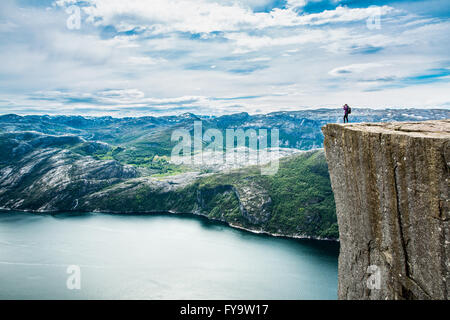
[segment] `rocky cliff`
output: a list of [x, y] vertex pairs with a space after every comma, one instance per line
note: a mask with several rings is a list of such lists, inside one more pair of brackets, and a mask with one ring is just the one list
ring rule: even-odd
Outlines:
[[450, 281], [449, 277], [450, 255], [449, 210], [450, 120], [437, 121], [393, 123], [328, 124], [323, 129], [325, 137], [324, 143], [335, 199], [340, 234], [341, 248], [339, 260], [339, 282], [338, 295], [340, 299], [449, 299]]

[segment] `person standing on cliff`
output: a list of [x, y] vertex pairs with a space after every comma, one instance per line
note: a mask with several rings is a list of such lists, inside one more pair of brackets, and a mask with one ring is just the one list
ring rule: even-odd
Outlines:
[[348, 118], [348, 114], [352, 113], [351, 112], [351, 109], [346, 103], [343, 107], [345, 113], [344, 114], [344, 123], [349, 122]]

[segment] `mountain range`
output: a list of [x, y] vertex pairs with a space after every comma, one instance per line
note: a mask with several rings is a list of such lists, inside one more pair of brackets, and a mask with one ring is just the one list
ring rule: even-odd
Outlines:
[[[188, 113], [177, 116], [128, 118], [35, 115], [25, 116], [10, 114], [0, 116], [0, 208], [6, 210], [20, 210], [38, 212], [74, 212], [147, 213], [158, 212], [201, 215], [252, 231], [292, 237], [304, 237], [326, 239], [338, 239], [338, 233], [334, 201], [324, 154], [321, 127], [329, 122], [341, 122], [342, 110], [319, 109], [290, 112], [279, 112], [262, 115], [242, 113], [216, 117], [201, 116]], [[217, 129], [222, 132], [228, 129], [279, 129], [281, 157], [278, 171], [272, 176], [261, 175], [261, 168], [268, 164], [250, 165], [246, 163], [234, 168], [183, 165], [173, 163], [170, 158], [174, 143], [170, 138], [175, 129], [184, 129], [192, 133], [195, 121], [201, 121], [204, 129]], [[356, 109], [350, 115], [351, 122], [372, 122], [415, 121], [450, 118], [450, 110], [390, 109], [384, 110]]]

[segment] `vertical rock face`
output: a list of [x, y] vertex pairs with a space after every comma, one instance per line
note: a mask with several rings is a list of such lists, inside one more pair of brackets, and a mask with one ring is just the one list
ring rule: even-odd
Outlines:
[[340, 234], [341, 248], [339, 260], [339, 279], [338, 298], [343, 299], [448, 299], [450, 290], [449, 213], [450, 120], [411, 123], [329, 124], [323, 128], [325, 139], [324, 143], [335, 199]]

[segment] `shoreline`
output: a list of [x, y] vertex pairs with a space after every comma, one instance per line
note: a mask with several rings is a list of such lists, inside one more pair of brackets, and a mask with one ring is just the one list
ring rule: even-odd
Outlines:
[[267, 231], [248, 228], [219, 219], [211, 218], [206, 215], [198, 213], [188, 212], [162, 211], [131, 212], [123, 211], [99, 211], [95, 210], [89, 211], [73, 211], [69, 210], [61, 211], [42, 211], [34, 210], [12, 209], [0, 207], [0, 214], [3, 212], [17, 212], [34, 214], [51, 215], [67, 213], [80, 214], [87, 214], [91, 213], [100, 214], [123, 215], [136, 215], [134, 216], [143, 215], [169, 215], [184, 216], [188, 215], [192, 217], [199, 217], [211, 222], [221, 223], [231, 228], [247, 232], [254, 234], [263, 235], [279, 238], [302, 240], [311, 240], [335, 242], [340, 243], [339, 239], [324, 238], [304, 235], [288, 235], [277, 233], [272, 233]]
[[339, 239], [325, 238], [317, 237], [302, 235], [287, 235], [276, 233], [272, 233], [262, 230], [255, 230], [247, 228], [241, 226], [225, 222], [232, 228], [239, 229], [248, 232], [256, 234], [260, 234], [274, 237], [279, 238], [297, 239], [302, 240], [300, 239], [312, 240], [323, 241], [338, 242], [339, 244]]

